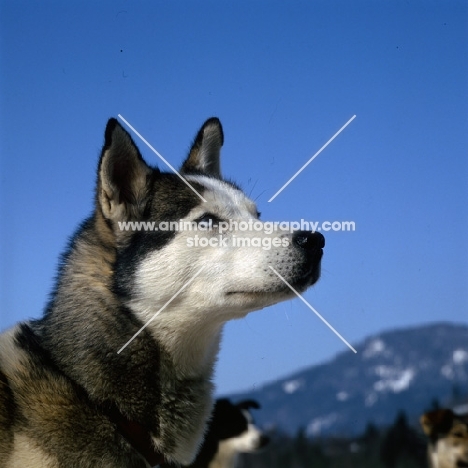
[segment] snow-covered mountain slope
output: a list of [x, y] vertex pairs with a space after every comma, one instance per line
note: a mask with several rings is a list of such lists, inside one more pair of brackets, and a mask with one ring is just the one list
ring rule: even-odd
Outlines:
[[399, 410], [404, 410], [410, 418], [415, 418], [437, 398], [442, 404], [454, 396], [468, 395], [468, 326], [443, 323], [407, 329], [389, 331], [368, 338], [356, 346], [357, 354], [347, 351], [340, 354], [328, 362], [301, 371], [272, 383], [267, 384], [255, 391], [229, 396], [233, 399], [256, 398], [263, 407], [256, 415], [257, 421], [267, 427], [277, 427], [292, 433], [303, 427], [310, 436], [337, 435], [355, 435], [363, 431], [369, 421], [379, 426], [391, 424]]

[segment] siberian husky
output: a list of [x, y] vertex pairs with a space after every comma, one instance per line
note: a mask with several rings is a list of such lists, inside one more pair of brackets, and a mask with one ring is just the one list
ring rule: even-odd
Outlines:
[[[223, 143], [223, 131], [218, 118], [210, 118], [200, 129], [179, 174], [163, 172], [146, 164], [131, 137], [115, 119], [109, 119], [98, 167], [94, 212], [78, 229], [61, 260], [56, 285], [43, 318], [18, 324], [0, 336], [0, 468], [146, 468], [163, 462], [189, 464], [195, 459], [212, 409], [212, 374], [225, 322], [293, 297], [290, 286], [301, 293], [319, 279], [324, 238], [320, 233], [251, 230], [241, 230], [242, 226], [261, 226], [256, 205], [235, 184], [223, 180], [220, 169], [220, 150]], [[167, 228], [168, 223], [189, 223], [190, 229]], [[250, 247], [236, 243], [239, 237], [251, 241]]]

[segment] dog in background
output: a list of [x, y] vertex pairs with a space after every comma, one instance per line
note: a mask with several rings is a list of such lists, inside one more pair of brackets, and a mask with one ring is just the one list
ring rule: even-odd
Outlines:
[[256, 400], [245, 400], [234, 404], [227, 399], [218, 399], [215, 404], [203, 445], [194, 463], [189, 468], [235, 468], [239, 453], [254, 453], [269, 444], [269, 438], [255, 425], [250, 410], [261, 408]]
[[431, 468], [455, 468], [468, 467], [468, 413], [462, 414], [457, 414], [449, 409], [439, 409], [422, 414], [420, 421], [421, 425], [429, 441], [428, 446], [428, 455]]

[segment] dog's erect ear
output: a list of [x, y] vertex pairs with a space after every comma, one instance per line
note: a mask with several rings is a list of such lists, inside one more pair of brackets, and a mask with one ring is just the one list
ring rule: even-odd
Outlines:
[[121, 220], [138, 218], [143, 211], [147, 193], [147, 181], [152, 169], [144, 162], [138, 149], [130, 136], [115, 119], [110, 119], [105, 130], [105, 142], [103, 147], [99, 164], [98, 177], [97, 199], [105, 218], [116, 221]]
[[237, 402], [237, 406], [241, 409], [245, 409], [248, 410], [252, 408], [255, 409], [260, 409], [260, 404], [255, 400], [245, 400], [238, 403]]
[[452, 410], [448, 409], [439, 409], [433, 411], [427, 412], [421, 416], [420, 423], [425, 433], [428, 437], [432, 437], [438, 434], [443, 434], [447, 433], [450, 429], [452, 425], [455, 416]]
[[221, 178], [220, 161], [220, 151], [224, 141], [222, 126], [218, 118], [213, 117], [207, 120], [199, 131], [192, 145], [189, 155], [181, 168], [181, 172], [187, 174], [199, 174], [206, 175], [217, 178]]

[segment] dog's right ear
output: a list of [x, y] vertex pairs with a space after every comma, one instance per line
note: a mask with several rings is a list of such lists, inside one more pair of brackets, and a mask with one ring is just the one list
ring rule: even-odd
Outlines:
[[440, 409], [428, 412], [427, 412], [422, 415], [420, 419], [420, 423], [422, 427], [424, 432], [428, 437], [432, 437], [438, 434], [443, 434], [447, 433], [450, 429], [452, 425], [454, 418], [454, 414], [452, 410], [448, 409]]
[[103, 147], [99, 164], [98, 175], [97, 201], [105, 218], [114, 221], [138, 218], [142, 214], [147, 196], [148, 180], [152, 170], [143, 160], [141, 154], [128, 133], [123, 128], [116, 119], [110, 119], [105, 130], [105, 142]]
[[220, 160], [220, 151], [224, 141], [224, 137], [222, 127], [218, 118], [214, 117], [207, 120], [197, 134], [190, 150], [189, 154], [181, 169], [182, 174], [197, 174], [206, 175], [221, 179]]

